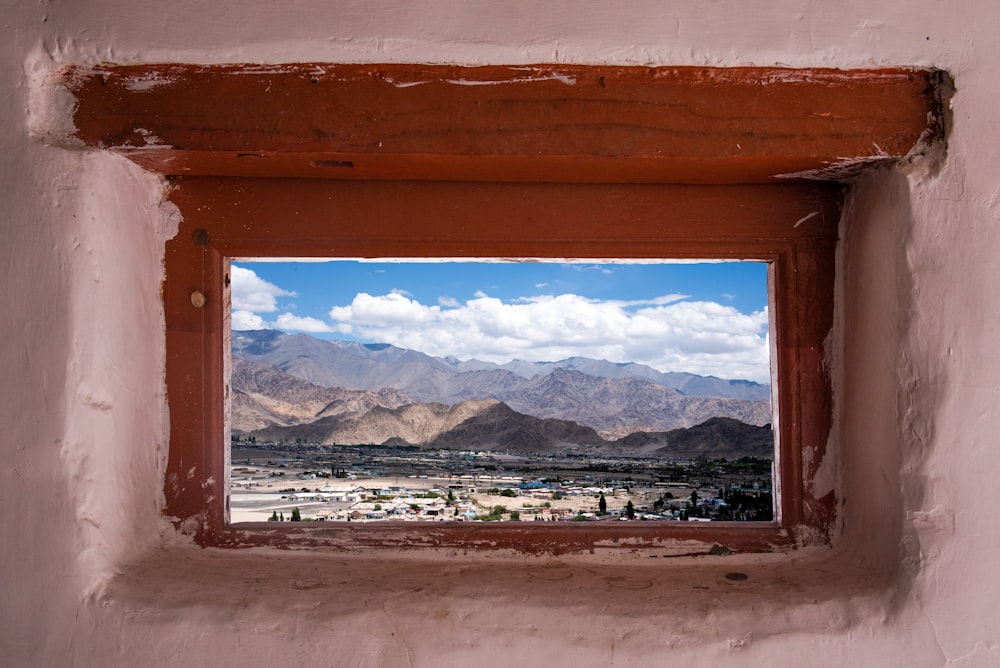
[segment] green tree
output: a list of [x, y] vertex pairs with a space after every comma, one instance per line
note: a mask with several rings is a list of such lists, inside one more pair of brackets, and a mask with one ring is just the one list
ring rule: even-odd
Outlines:
[[284, 520], [283, 511], [279, 516], [279, 521], [283, 522]]
[[296, 522], [301, 521], [301, 515], [298, 507], [295, 507], [292, 512], [291, 517], [291, 521]]
[[267, 520], [270, 521], [277, 522], [278, 520], [278, 515], [276, 510], [272, 512], [272, 516]]
[[487, 515], [480, 515], [477, 519], [484, 521], [501, 521], [503, 515], [506, 511], [505, 507], [501, 505], [495, 505]]
[[510, 516], [510, 521], [520, 521], [520, 515], [519, 511], [511, 511]]
[[598, 504], [598, 510], [600, 515], [603, 515], [607, 514], [607, 503], [605, 497], [601, 492]]
[[626, 506], [626, 515], [629, 520], [634, 519], [635, 515], [635, 509], [632, 501], [630, 499]]

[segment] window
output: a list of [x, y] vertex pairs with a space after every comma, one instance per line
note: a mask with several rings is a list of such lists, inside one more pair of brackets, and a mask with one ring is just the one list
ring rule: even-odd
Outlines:
[[[657, 547], [688, 540], [746, 550], [765, 550], [803, 540], [826, 540], [837, 505], [835, 491], [814, 498], [812, 485], [830, 438], [832, 398], [824, 348], [833, 320], [834, 253], [843, 186], [805, 178], [841, 178], [862, 167], [905, 157], [935, 125], [934, 73], [899, 70], [861, 72], [561, 67], [308, 66], [274, 68], [159, 66], [108, 67], [67, 73], [68, 85], [77, 95], [79, 137], [174, 178], [171, 198], [183, 215], [180, 232], [166, 247], [167, 380], [171, 415], [171, 443], [165, 487], [167, 514], [206, 545], [426, 546], [565, 552], [612, 546]], [[771, 263], [778, 398], [780, 521], [753, 526], [690, 525], [554, 526], [527, 534], [512, 524], [422, 527], [315, 527], [293, 532], [285, 526], [236, 531], [226, 525], [225, 360], [227, 258], [255, 256], [681, 258], [760, 259]]]
[[496, 259], [459, 261], [445, 258], [295, 261], [244, 257], [231, 262], [230, 523], [285, 520], [298, 507], [301, 521], [514, 521], [531, 523], [551, 521], [773, 521], [772, 472], [775, 447], [772, 425], [767, 262]]
[[[224, 319], [228, 313], [224, 289], [228, 257], [277, 256], [505, 257], [754, 258], [772, 262], [779, 406], [780, 525], [725, 527], [704, 525], [652, 527], [638, 525], [543, 529], [543, 533], [570, 533], [557, 540], [580, 544], [639, 538], [655, 542], [705, 535], [742, 549], [779, 542], [790, 533], [783, 527], [808, 522], [817, 500], [804, 498], [800, 480], [802, 441], [825, 445], [829, 428], [829, 394], [821, 347], [831, 325], [833, 258], [840, 188], [794, 185], [741, 187], [636, 185], [514, 184], [434, 182], [285, 181], [199, 178], [179, 181], [172, 198], [185, 214], [184, 231], [170, 242], [165, 300], [177, 325], [168, 332], [172, 422], [189, 434], [172, 434], [172, 442], [203, 443], [208, 459], [197, 463], [200, 452], [181, 449], [174, 471], [211, 467], [213, 479], [223, 481], [227, 471], [223, 435]], [[426, 527], [395, 527], [390, 542], [439, 541], [445, 545], [466, 546], [488, 541], [527, 547], [545, 541], [534, 527], [529, 535], [508, 525], [445, 526], [429, 534]], [[227, 528], [220, 490], [211, 525], [223, 542], [238, 533]], [[204, 502], [202, 482], [177, 479], [177, 500], [191, 493], [201, 509]], [[339, 541], [341, 529], [309, 527], [307, 542]], [[286, 527], [255, 530], [255, 539], [292, 540]], [[189, 378], [191, 403], [178, 405], [175, 392], [177, 377]], [[246, 216], [253, 215], [256, 229], [274, 231], [245, 238]], [[390, 530], [370, 526], [349, 529], [358, 536]], [[691, 238], [691, 226], [712, 229], [708, 238]], [[202, 309], [192, 304], [191, 295], [199, 291], [207, 297]], [[739, 214], [718, 216], [722, 204]], [[286, 202], [294, 202], [294, 220], [289, 220]], [[330, 220], [330, 202], [337, 202], [334, 220]], [[454, 229], [466, 231], [457, 240]], [[188, 413], [180, 419], [173, 410]]]

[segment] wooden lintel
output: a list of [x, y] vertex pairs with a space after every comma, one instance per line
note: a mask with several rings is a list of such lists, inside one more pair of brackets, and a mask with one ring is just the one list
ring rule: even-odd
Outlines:
[[908, 156], [941, 133], [936, 71], [907, 69], [855, 70], [550, 65], [466, 67], [422, 65], [335, 65], [323, 64], [198, 66], [170, 64], [70, 68], [62, 76], [78, 101], [75, 117], [78, 138], [87, 144], [119, 152], [146, 168], [167, 175], [190, 175], [353, 179], [643, 183], [756, 183], [782, 178], [845, 178], [865, 166]]

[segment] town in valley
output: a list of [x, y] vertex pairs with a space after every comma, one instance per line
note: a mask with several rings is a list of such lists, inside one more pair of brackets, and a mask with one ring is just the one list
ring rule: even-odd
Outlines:
[[493, 452], [423, 450], [409, 446], [340, 446], [233, 443], [231, 473], [231, 522], [289, 521], [362, 522], [395, 521], [416, 522], [565, 521], [772, 521], [771, 460], [748, 457], [735, 460], [664, 461], [579, 455], [526, 456]]

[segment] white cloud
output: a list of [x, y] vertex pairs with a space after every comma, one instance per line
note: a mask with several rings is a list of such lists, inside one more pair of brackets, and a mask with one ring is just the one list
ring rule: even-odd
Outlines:
[[435, 320], [440, 309], [436, 306], [427, 307], [398, 293], [392, 293], [379, 297], [374, 297], [366, 293], [359, 293], [355, 297], [351, 305], [346, 307], [334, 307], [328, 314], [333, 321], [348, 321], [363, 326], [377, 326], [410, 325], [422, 323], [429, 323]]
[[456, 307], [460, 306], [460, 302], [456, 299], [452, 297], [442, 296], [438, 298], [438, 305], [446, 307]]
[[746, 315], [731, 306], [710, 302], [686, 301], [684, 295], [670, 294], [647, 300], [623, 301], [599, 301], [572, 294], [536, 296], [506, 303], [481, 292], [463, 304], [443, 297], [432, 307], [396, 293], [378, 296], [360, 292], [349, 305], [333, 307], [329, 314], [336, 330], [367, 340], [385, 342], [439, 356], [453, 355], [461, 359], [476, 358], [502, 363], [514, 358], [536, 361], [553, 361], [576, 355], [619, 362], [640, 362], [665, 371], [687, 371], [700, 374], [769, 382], [767, 330], [768, 320], [766, 309]]
[[318, 319], [311, 317], [300, 317], [287, 312], [278, 316], [274, 324], [277, 329], [286, 330], [316, 333], [322, 333], [333, 332], [334, 330], [330, 325]]
[[277, 298], [284, 296], [295, 296], [294, 292], [287, 291], [261, 278], [254, 271], [232, 264], [230, 270], [232, 307], [234, 311], [245, 311], [253, 313], [268, 313], [277, 310]]
[[296, 296], [296, 293], [285, 290], [259, 277], [254, 271], [232, 264], [231, 269], [232, 321], [231, 326], [233, 330], [254, 330], [270, 328], [316, 333], [333, 332], [333, 328], [327, 323], [312, 317], [300, 317], [288, 312], [279, 315], [274, 322], [267, 322], [258, 314], [275, 312], [278, 307], [278, 297]]
[[258, 330], [268, 328], [268, 324], [258, 315], [246, 310], [234, 310], [231, 316], [231, 329], [234, 331]]
[[610, 275], [614, 273], [613, 269], [605, 265], [597, 264], [575, 264], [571, 265], [575, 271], [582, 272], [590, 272], [588, 271], [598, 272], [604, 275]]
[[624, 308], [640, 306], [652, 306], [665, 305], [680, 301], [688, 298], [688, 295], [678, 294], [670, 294], [643, 300], [609, 300], [604, 303]]

